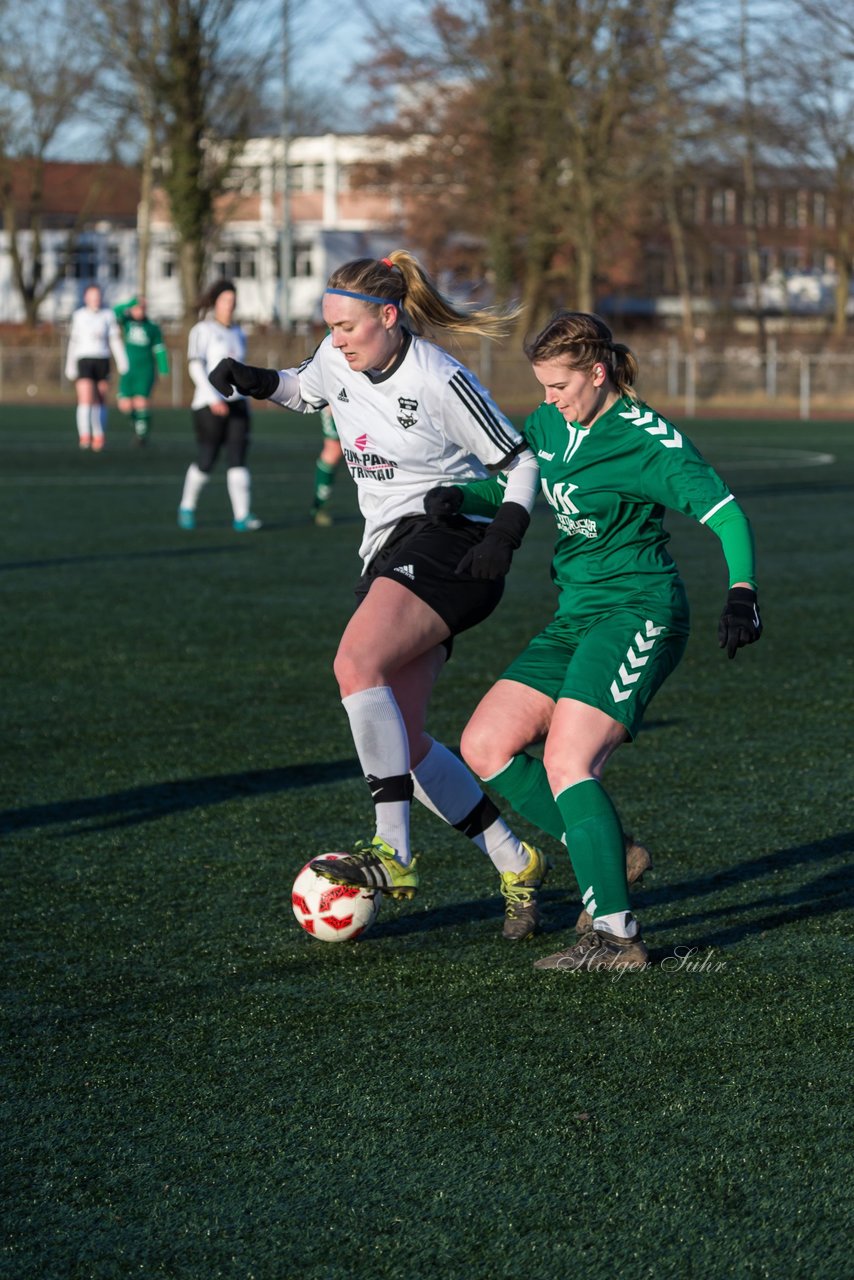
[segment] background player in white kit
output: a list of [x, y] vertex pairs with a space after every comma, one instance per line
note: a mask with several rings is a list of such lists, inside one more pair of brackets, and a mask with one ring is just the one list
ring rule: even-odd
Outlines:
[[[543, 854], [517, 840], [459, 758], [425, 732], [426, 714], [432, 689], [450, 650], [452, 637], [486, 618], [498, 604], [511, 558], [525, 531], [538, 482], [537, 463], [517, 431], [470, 372], [444, 350], [416, 335], [428, 331], [476, 332], [497, 337], [508, 318], [492, 311], [463, 312], [442, 296], [415, 259], [403, 250], [381, 260], [359, 259], [334, 272], [323, 297], [323, 318], [330, 332], [299, 369], [261, 370], [227, 360], [210, 374], [213, 385], [226, 394], [235, 389], [300, 412], [315, 412], [326, 403], [332, 408], [347, 465], [357, 485], [365, 527], [360, 551], [365, 569], [356, 590], [359, 603], [341, 639], [333, 666], [359, 758], [375, 804], [376, 831], [372, 841], [345, 858], [311, 863], [326, 878], [374, 887], [397, 897], [412, 897], [419, 879], [410, 845], [409, 816], [412, 795], [486, 851], [499, 872], [505, 903], [504, 937], [515, 939], [531, 936], [538, 921], [536, 891], [547, 870]], [[475, 518], [436, 525], [423, 511], [423, 496], [440, 480], [471, 479], [504, 469], [509, 473], [505, 500], [492, 522]]]
[[188, 341], [189, 372], [195, 387], [191, 407], [198, 449], [196, 462], [190, 464], [186, 474], [178, 514], [178, 525], [185, 530], [195, 529], [197, 504], [219, 454], [224, 446], [227, 460], [227, 488], [233, 514], [233, 528], [239, 532], [256, 531], [262, 524], [251, 512], [251, 478], [246, 462], [250, 439], [250, 414], [245, 397], [238, 393], [223, 395], [209, 381], [209, 372], [225, 358], [243, 359], [247, 350], [244, 331], [234, 321], [236, 289], [232, 281], [223, 279], [210, 286], [198, 303], [204, 318], [191, 329]]
[[111, 352], [120, 375], [127, 372], [128, 360], [115, 315], [111, 309], [102, 306], [102, 294], [99, 285], [91, 284], [84, 291], [84, 305], [73, 312], [66, 358], [65, 373], [69, 380], [74, 381], [77, 399], [76, 419], [79, 447], [99, 451], [104, 447], [107, 416], [107, 397]]

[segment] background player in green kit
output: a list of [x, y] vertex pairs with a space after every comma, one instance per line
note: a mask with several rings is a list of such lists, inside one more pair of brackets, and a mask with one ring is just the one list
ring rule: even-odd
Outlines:
[[[558, 534], [551, 571], [560, 593], [555, 617], [507, 669], [477, 707], [462, 736], [461, 749], [466, 762], [524, 816], [567, 845], [590, 926], [572, 947], [537, 961], [535, 968], [584, 969], [643, 967], [649, 958], [636, 920], [630, 912], [621, 822], [601, 780], [605, 764], [618, 746], [636, 735], [650, 700], [681, 659], [688, 637], [689, 613], [684, 586], [666, 547], [663, 512], [669, 506], [705, 524], [720, 538], [731, 582], [719, 627], [719, 642], [731, 656], [760, 637], [751, 525], [723, 481], [679, 430], [635, 397], [636, 359], [597, 316], [560, 311], [525, 349], [546, 400], [527, 420], [523, 433], [539, 464], [542, 490], [554, 513]], [[502, 494], [499, 479], [430, 491], [424, 507], [435, 519], [493, 509]], [[543, 761], [528, 754], [525, 748], [544, 740]]]
[[313, 502], [310, 514], [312, 520], [319, 527], [330, 527], [333, 522], [331, 515], [326, 509], [338, 468], [343, 460], [343, 452], [331, 410], [327, 406], [321, 410], [321, 419], [323, 442], [321, 452], [316, 461], [315, 466]]
[[169, 372], [169, 362], [160, 327], [147, 317], [145, 297], [134, 298], [113, 308], [121, 331], [129, 363], [128, 371], [121, 376], [117, 401], [120, 411], [130, 418], [137, 442], [141, 444], [146, 441], [151, 428], [151, 394], [158, 372], [165, 377]]

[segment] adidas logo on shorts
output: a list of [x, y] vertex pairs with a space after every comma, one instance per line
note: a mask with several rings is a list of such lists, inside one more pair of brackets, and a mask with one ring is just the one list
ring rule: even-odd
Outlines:
[[396, 566], [393, 571], [407, 577], [412, 580], [414, 580], [414, 566], [410, 564], [408, 565]]

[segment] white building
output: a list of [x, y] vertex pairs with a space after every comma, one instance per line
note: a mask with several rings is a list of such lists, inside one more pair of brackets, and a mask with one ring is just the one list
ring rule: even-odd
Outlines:
[[[283, 308], [291, 324], [300, 327], [318, 321], [323, 284], [338, 264], [358, 256], [381, 256], [398, 245], [404, 214], [397, 196], [388, 189], [360, 187], [353, 181], [356, 168], [391, 160], [396, 148], [390, 141], [364, 135], [328, 135], [292, 138], [288, 145], [288, 238], [282, 232], [284, 140], [263, 138], [249, 140], [235, 165], [229, 191], [218, 203], [218, 232], [210, 249], [208, 277], [228, 276], [238, 283], [240, 319], [250, 323], [276, 323]], [[43, 277], [48, 280], [62, 264], [62, 280], [40, 307], [41, 320], [62, 323], [79, 303], [85, 285], [95, 279], [102, 285], [107, 303], [117, 302], [137, 291], [139, 246], [138, 217], [128, 217], [128, 192], [138, 191], [138, 176], [128, 169], [100, 193], [96, 189], [98, 165], [48, 165], [49, 213], [43, 234]], [[175, 239], [164, 194], [158, 191], [153, 206], [146, 290], [151, 314], [162, 322], [179, 321], [183, 310], [176, 264]], [[14, 284], [7, 232], [0, 232], [0, 323], [20, 323], [24, 318], [23, 305]], [[85, 215], [74, 253], [62, 263], [69, 232], [83, 209]], [[286, 291], [281, 288], [279, 263], [290, 239], [290, 269]], [[23, 229], [17, 236], [25, 259], [30, 252], [32, 233]], [[117, 186], [123, 187], [124, 201], [117, 199]]]

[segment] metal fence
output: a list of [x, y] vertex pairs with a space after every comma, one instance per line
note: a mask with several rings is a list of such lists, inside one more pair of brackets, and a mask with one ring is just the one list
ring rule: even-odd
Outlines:
[[[691, 417], [741, 411], [807, 419], [816, 415], [854, 418], [854, 356], [794, 351], [779, 352], [771, 345], [765, 355], [738, 345], [719, 351], [683, 352], [674, 340], [633, 345], [641, 365], [638, 394], [661, 411]], [[55, 339], [36, 346], [0, 345], [0, 402], [68, 403], [74, 400], [73, 388], [64, 375], [64, 347]], [[527, 361], [516, 345], [499, 347], [487, 341], [465, 341], [452, 348], [489, 388], [500, 405], [511, 412], [526, 412], [537, 402], [538, 388]], [[266, 335], [250, 339], [248, 360], [267, 367], [292, 367], [299, 363], [311, 346], [303, 339], [291, 339], [286, 343]], [[170, 349], [170, 373], [157, 390], [158, 403], [177, 407], [188, 405], [192, 389], [183, 348]]]

